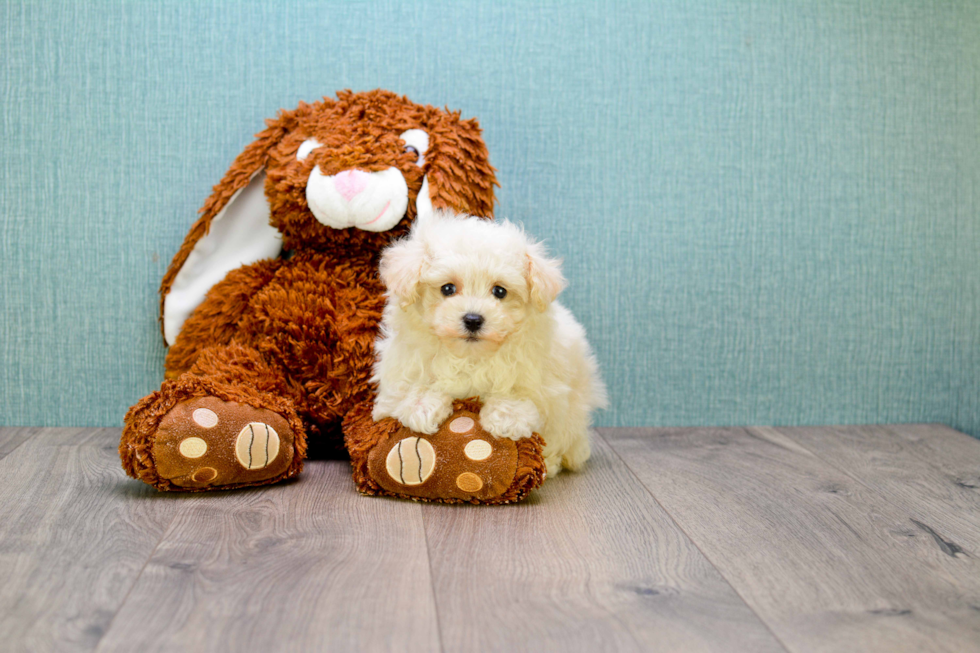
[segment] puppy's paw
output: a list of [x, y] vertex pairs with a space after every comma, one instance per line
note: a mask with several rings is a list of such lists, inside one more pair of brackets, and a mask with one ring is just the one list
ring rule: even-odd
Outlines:
[[545, 458], [545, 463], [547, 475], [548, 478], [553, 478], [562, 471], [563, 467], [562, 463], [562, 459], [560, 455], [554, 455]]
[[422, 394], [414, 397], [400, 406], [395, 415], [402, 425], [418, 433], [427, 434], [434, 434], [453, 411], [452, 400], [448, 395], [430, 394]]
[[485, 402], [480, 413], [480, 421], [483, 428], [495, 437], [515, 440], [530, 437], [532, 433], [540, 428], [540, 415], [535, 405], [527, 400], [497, 399], [491, 398]]
[[576, 471], [580, 470], [589, 458], [591, 453], [591, 446], [588, 432], [586, 431], [573, 441], [563, 453], [560, 458], [560, 466], [565, 469]]

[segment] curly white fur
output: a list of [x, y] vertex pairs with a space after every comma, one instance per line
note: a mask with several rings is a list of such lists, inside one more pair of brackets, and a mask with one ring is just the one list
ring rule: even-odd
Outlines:
[[[394, 244], [382, 255], [381, 276], [388, 290], [373, 379], [379, 387], [373, 414], [375, 420], [391, 416], [418, 433], [433, 433], [450, 414], [452, 399], [478, 396], [483, 403], [479, 421], [493, 436], [519, 439], [537, 431], [546, 441], [544, 456], [550, 477], [564, 468], [577, 470], [590, 456], [589, 429], [591, 411], [607, 405], [606, 392], [583, 329], [568, 310], [554, 300], [565, 284], [558, 261], [548, 258], [542, 246], [528, 239], [521, 228], [507, 221], [495, 222], [437, 212], [416, 224], [409, 238]], [[465, 315], [479, 315], [484, 321], [476, 332], [462, 322]], [[502, 299], [493, 294], [497, 286], [507, 291]], [[449, 283], [454, 288], [448, 297], [441, 289]]]

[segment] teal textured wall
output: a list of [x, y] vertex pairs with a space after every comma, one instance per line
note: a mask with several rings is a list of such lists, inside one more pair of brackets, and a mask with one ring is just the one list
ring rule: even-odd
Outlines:
[[343, 89], [389, 88], [421, 102], [453, 107], [480, 119], [501, 181], [499, 215], [521, 220], [565, 259], [571, 285], [564, 298], [589, 330], [612, 393], [612, 408], [598, 417], [602, 425], [786, 424], [939, 421], [980, 436], [980, 4], [973, 2], [675, 0], [666, 2], [277, 2], [8, 2], [0, 6], [2, 77], [0, 189], [0, 423], [8, 425], [118, 425], [127, 407], [160, 383], [164, 353], [156, 321], [158, 282], [204, 198], [240, 149], [276, 110]]

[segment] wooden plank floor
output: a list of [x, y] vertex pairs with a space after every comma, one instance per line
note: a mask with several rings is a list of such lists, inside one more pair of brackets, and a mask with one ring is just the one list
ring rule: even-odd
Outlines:
[[118, 429], [0, 429], [0, 650], [7, 651], [514, 651], [980, 651], [980, 442], [939, 425], [804, 428], [599, 429], [593, 459], [583, 473], [559, 475], [521, 505], [496, 507], [448, 506], [358, 496], [344, 461], [310, 461], [299, 479], [273, 487], [206, 494], [162, 494], [124, 476], [117, 458]]

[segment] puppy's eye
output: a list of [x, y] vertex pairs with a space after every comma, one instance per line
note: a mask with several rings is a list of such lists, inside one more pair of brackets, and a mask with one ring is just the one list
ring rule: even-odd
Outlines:
[[506, 297], [508, 291], [504, 287], [497, 285], [492, 288], [492, 294], [498, 299], [502, 299]]
[[449, 283], [442, 286], [440, 290], [443, 295], [447, 297], [454, 295], [456, 291], [456, 287], [453, 283]]
[[411, 154], [417, 161], [419, 157], [419, 153], [417, 148], [411, 145], [405, 145], [405, 152]]

